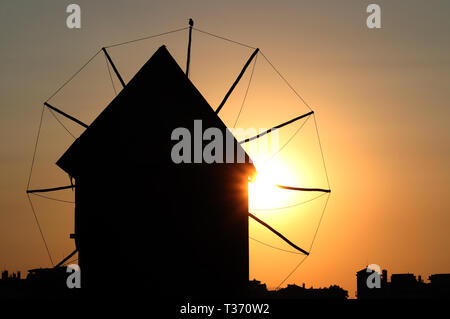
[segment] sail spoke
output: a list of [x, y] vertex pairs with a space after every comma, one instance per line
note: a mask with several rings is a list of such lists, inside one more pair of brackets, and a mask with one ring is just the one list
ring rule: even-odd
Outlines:
[[309, 252], [299, 247], [293, 243], [280, 233], [272, 227], [254, 215], [249, 212], [248, 211], [248, 215], [253, 219], [270, 230], [271, 231], [292, 247], [306, 255], [309, 255]]
[[241, 141], [238, 143], [242, 144], [246, 143], [261, 137], [265, 135], [283, 127], [301, 119], [309, 116], [313, 114], [315, 112], [313, 111], [306, 113], [288, 121], [278, 125], [272, 128], [254, 136]]
[[88, 128], [88, 125], [79, 120], [72, 116], [51, 105], [47, 102], [44, 102], [44, 105], [50, 109], [60, 114], [69, 119], [82, 126], [86, 128]]
[[123, 87], [125, 87], [125, 83], [121, 76], [112, 60], [105, 47], [103, 47], [102, 50], [103, 51], [111, 66], [113, 70]]
[[329, 193], [332, 191], [329, 189], [315, 188], [311, 188], [295, 187], [279, 185], [277, 183], [276, 187], [283, 189], [298, 191], [316, 192], [320, 192]]
[[248, 67], [252, 61], [259, 51], [258, 47], [252, 54], [246, 63], [238, 76], [235, 81], [226, 94], [224, 98], [217, 109], [216, 109], [215, 113], [218, 114], [224, 105], [236, 86], [242, 77]]
[[61, 266], [68, 260], [78, 252], [78, 249], [75, 249], [74, 251], [67, 256], [56, 265], [55, 264], [54, 268], [57, 268]]
[[27, 190], [26, 193], [38, 193], [49, 192], [63, 190], [67, 189], [71, 189], [75, 187], [75, 185], [67, 185], [69, 186], [64, 186], [51, 188], [43, 189]]

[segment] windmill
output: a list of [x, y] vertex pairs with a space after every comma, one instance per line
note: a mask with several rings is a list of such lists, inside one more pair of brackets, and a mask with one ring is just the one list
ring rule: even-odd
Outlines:
[[[188, 29], [189, 37], [186, 70], [182, 70], [165, 46], [161, 46], [127, 84], [124, 80], [105, 46], [95, 54], [103, 53], [123, 89], [89, 126], [46, 100], [43, 106], [86, 129], [55, 163], [70, 176], [71, 185], [40, 189], [30, 189], [28, 182], [27, 194], [49, 193], [67, 189], [75, 190], [75, 232], [71, 236], [75, 242], [75, 249], [53, 267], [57, 269], [78, 253], [84, 286], [93, 291], [107, 290], [118, 283], [111, 284], [110, 279], [115, 276], [117, 269], [136, 269], [145, 264], [149, 282], [162, 295], [200, 296], [243, 293], [247, 284], [249, 271], [248, 240], [248, 218], [255, 220], [301, 254], [308, 256], [310, 251], [291, 240], [260, 218], [249, 212], [247, 182], [255, 176], [256, 170], [242, 146], [298, 121], [315, 115], [312, 110], [257, 134], [239, 141], [233, 136], [235, 156], [240, 151], [245, 153], [245, 163], [175, 164], [170, 157], [170, 135], [176, 127], [184, 127], [194, 132], [193, 121], [200, 119], [204, 128], [218, 128], [226, 138], [232, 134], [218, 116], [260, 50], [255, 48], [219, 105], [214, 110], [189, 79], [189, 73], [193, 22], [191, 18], [189, 27], [171, 31], [176, 32]], [[277, 185], [281, 189], [288, 191], [329, 193], [331, 189]], [[120, 287], [130, 289], [143, 283], [118, 278]], [[108, 268], [104, 262], [116, 255], [115, 267]], [[174, 293], [173, 285], [180, 285]], [[174, 246], [176, 250], [175, 256], [171, 250]]]

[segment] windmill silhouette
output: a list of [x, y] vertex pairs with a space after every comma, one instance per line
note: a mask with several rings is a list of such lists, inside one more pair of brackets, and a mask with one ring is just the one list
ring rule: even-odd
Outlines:
[[[75, 189], [75, 231], [72, 235], [76, 249], [54, 267], [59, 268], [77, 253], [82, 274], [82, 287], [91, 292], [133, 291], [143, 285], [149, 285], [160, 296], [198, 296], [245, 295], [249, 277], [248, 216], [258, 222], [302, 254], [309, 255], [308, 251], [295, 244], [267, 223], [249, 212], [247, 183], [257, 172], [242, 145], [302, 119], [314, 115], [312, 110], [247, 139], [236, 141], [218, 115], [259, 50], [255, 49], [217, 108], [213, 109], [188, 78], [193, 21], [190, 19], [187, 67], [183, 72], [165, 46], [161, 46], [128, 83], [125, 83], [106, 48], [101, 49], [123, 88], [96, 119], [89, 126], [46, 101], [45, 106], [80, 125], [86, 129], [55, 163], [76, 182], [70, 185], [44, 189], [27, 189], [27, 194], [51, 192], [66, 189]], [[217, 163], [175, 164], [171, 158], [171, 133], [175, 128], [184, 127], [194, 134], [194, 120], [202, 120], [203, 129], [218, 128], [226, 139], [231, 137], [234, 142], [232, 157], [241, 152], [245, 153], [245, 163]], [[288, 191], [315, 192], [331, 192], [327, 189], [276, 185]], [[139, 281], [116, 275], [122, 270], [132, 271], [143, 269]], [[104, 262], [112, 259], [115, 264], [109, 265]], [[229, 158], [228, 150], [222, 155]]]

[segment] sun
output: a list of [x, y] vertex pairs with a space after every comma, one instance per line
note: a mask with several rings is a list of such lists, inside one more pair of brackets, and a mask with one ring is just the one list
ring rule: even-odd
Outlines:
[[249, 210], [255, 209], [259, 210], [268, 209], [284, 206], [289, 200], [290, 196], [289, 192], [284, 191], [276, 186], [278, 184], [286, 184], [285, 181], [290, 179], [289, 178], [288, 170], [284, 167], [280, 165], [273, 165], [257, 168], [258, 173], [249, 183], [248, 191], [249, 193]]

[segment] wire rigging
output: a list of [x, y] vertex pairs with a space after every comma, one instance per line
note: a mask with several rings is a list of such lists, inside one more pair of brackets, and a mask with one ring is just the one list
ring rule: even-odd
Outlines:
[[38, 228], [42, 239], [44, 243], [48, 256], [53, 267], [54, 265], [54, 263], [48, 246], [43, 232], [41, 227], [36, 213], [30, 197], [28, 193], [27, 196], [27, 197], [29, 201], [30, 205], [32, 211]]
[[119, 46], [132, 43], [141, 41], [157, 37], [174, 33], [182, 31], [187, 29], [190, 27], [184, 27], [182, 28], [181, 28], [166, 32], [158, 34], [147, 36], [140, 38], [119, 43], [107, 46], [104, 47], [106, 48], [110, 48]]
[[250, 208], [250, 210], [255, 211], [268, 211], [281, 210], [295, 207], [300, 206], [309, 202], [311, 202], [325, 195], [326, 194], [325, 192], [311, 199], [297, 203], [292, 205], [279, 207], [271, 208], [257, 209], [259, 208]]
[[38, 131], [35, 144], [30, 171], [28, 178], [27, 186], [27, 190], [28, 190], [30, 185], [32, 173], [35, 161], [36, 154], [39, 141], [40, 135], [43, 119], [45, 108], [45, 106], [42, 106], [42, 108], [39, 125], [38, 127]]
[[105, 54], [105, 60], [109, 76], [111, 81], [112, 87], [116, 96], [117, 96], [117, 93], [114, 83], [110, 69], [109, 63]]
[[[310, 246], [309, 251], [310, 253], [313, 246], [317, 236], [323, 217], [327, 206], [330, 195], [328, 195], [320, 218], [319, 221], [318, 225], [314, 234], [313, 239]], [[280, 283], [277, 287], [276, 290], [278, 290], [285, 281], [289, 279], [292, 275], [303, 263], [309, 255], [305, 255], [300, 261], [294, 268]]]
[[266, 160], [262, 163], [262, 166], [264, 166], [283, 150], [292, 140], [304, 126], [306, 124], [310, 117], [308, 117], [310, 116], [306, 117], [302, 124], [299, 127], [287, 141], [272, 155]]
[[274, 70], [288, 86], [303, 103], [312, 111], [312, 109], [309, 105], [304, 99], [293, 87], [287, 80], [278, 70], [264, 54], [261, 50], [261, 53], [264, 58]]
[[[51, 99], [63, 88], [74, 78], [102, 51], [102, 49], [100, 49], [84, 64], [67, 80], [52, 94], [47, 98], [46, 102], [47, 102]], [[181, 31], [188, 29], [188, 27], [178, 29], [158, 34], [144, 37], [132, 40], [107, 46], [104, 48], [109, 48], [116, 47], [122, 45], [140, 41], [165, 35]]]
[[249, 236], [250, 239], [261, 244], [274, 249], [290, 253], [300, 255], [298, 254], [302, 254], [302, 253], [289, 250], [284, 249], [274, 246], [273, 246], [262, 241], [256, 239]]
[[50, 200], [61, 202], [74, 204], [76, 202], [72, 201], [69, 201], [56, 198], [50, 197], [36, 193], [30, 193], [32, 194], [36, 196], [37, 196]]
[[258, 54], [257, 54], [253, 63], [253, 65], [251, 73], [247, 87], [245, 93], [240, 109], [235, 121], [233, 128], [235, 128], [239, 119], [245, 103], [249, 90], [252, 80], [256, 64], [258, 56]]
[[[274, 70], [280, 77], [288, 86], [294, 93], [304, 104], [306, 106], [312, 111], [312, 109], [308, 103], [306, 101], [294, 88], [281, 73], [264, 54], [261, 50], [261, 53], [264, 58]], [[204, 34], [217, 38], [248, 48], [253, 49], [257, 49], [254, 47], [237, 41], [221, 36], [193, 27], [193, 30], [195, 30]]]
[[50, 108], [49, 110], [52, 115], [57, 121], [65, 130], [73, 139], [77, 139], [76, 138], [70, 131], [59, 119]]
[[329, 199], [330, 196], [328, 195], [323, 209], [322, 212], [321, 217], [320, 217], [318, 225], [314, 234], [313, 239], [312, 241], [309, 249], [311, 250], [313, 246], [315, 241], [321, 224]]
[[47, 102], [52, 98], [63, 88], [76, 76], [97, 56], [100, 53], [101, 49], [100, 49], [79, 69], [67, 80], [48, 98], [47, 98], [46, 102]]
[[[38, 131], [35, 144], [30, 171], [28, 178], [27, 187], [27, 191], [29, 188], [30, 184], [36, 156], [38, 144], [39, 144], [40, 134], [42, 126], [44, 113], [45, 109], [45, 107], [43, 104], [42, 108], [40, 120], [38, 128]], [[28, 193], [27, 192], [27, 197], [33, 214], [35, 219], [36, 224], [38, 228], [45, 247], [50, 260], [51, 264], [54, 265], [52, 257], [49, 249], [43, 232], [41, 227], [31, 199]]]
[[314, 120], [317, 137], [320, 150], [322, 158], [323, 165], [327, 181], [328, 186], [329, 190], [331, 188], [330, 185], [329, 179], [325, 162], [324, 152], [323, 151], [321, 141], [320, 139], [318, 127], [315, 115], [314, 116]]
[[240, 42], [235, 41], [228, 38], [211, 33], [201, 30], [197, 28], [193, 27], [193, 30], [195, 30], [201, 33], [206, 34], [213, 37], [221, 39], [227, 41], [231, 43], [237, 44], [244, 47], [252, 49], [256, 49], [256, 47], [253, 47]]

